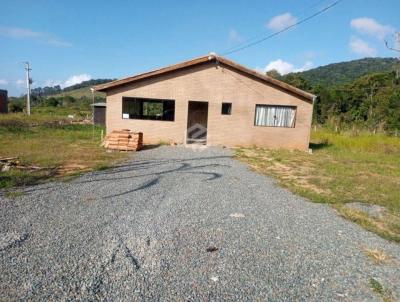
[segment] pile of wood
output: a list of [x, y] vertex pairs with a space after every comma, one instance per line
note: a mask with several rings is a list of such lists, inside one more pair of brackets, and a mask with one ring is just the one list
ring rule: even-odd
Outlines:
[[20, 163], [17, 157], [2, 157], [4, 158], [0, 158], [0, 171], [2, 172], [9, 171], [11, 168], [12, 167], [18, 166]]
[[123, 129], [119, 130], [114, 130], [105, 137], [103, 144], [105, 148], [113, 150], [130, 151], [137, 151], [141, 149], [143, 145], [143, 133], [139, 132], [134, 132], [128, 129]]
[[11, 169], [26, 170], [30, 171], [47, 170], [52, 168], [34, 166], [36, 165], [25, 165], [21, 164], [18, 158], [19, 157], [0, 157], [0, 171], [2, 172], [6, 172], [10, 170]]

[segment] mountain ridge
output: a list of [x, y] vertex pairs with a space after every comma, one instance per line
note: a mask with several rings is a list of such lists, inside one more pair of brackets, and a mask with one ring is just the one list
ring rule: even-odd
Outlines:
[[315, 86], [319, 85], [332, 86], [347, 84], [359, 78], [368, 74], [374, 73], [389, 72], [395, 70], [396, 68], [400, 68], [400, 59], [388, 57], [390, 58], [366, 58], [348, 61], [339, 62], [317, 67], [306, 71], [292, 73], [282, 76], [282, 80], [291, 75], [299, 75], [309, 82], [310, 85]]
[[[314, 87], [318, 85], [326, 86], [330, 87], [350, 83], [359, 78], [368, 74], [393, 71], [397, 68], [400, 68], [400, 61], [396, 58], [387, 57], [389, 58], [367, 58], [333, 63], [317, 67], [306, 71], [290, 73], [277, 78], [284, 81], [288, 78], [295, 76], [299, 76], [305, 79], [310, 85]], [[81, 95], [89, 96], [90, 92], [84, 90], [92, 86], [109, 82], [116, 79], [92, 79], [62, 89], [60, 86], [48, 87], [40, 87], [32, 89], [32, 94], [34, 95], [46, 97], [51, 96], [61, 96], [73, 94], [75, 97]]]

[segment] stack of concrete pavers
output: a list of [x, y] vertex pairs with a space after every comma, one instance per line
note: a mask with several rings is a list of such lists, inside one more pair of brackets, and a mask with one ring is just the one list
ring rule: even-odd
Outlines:
[[140, 150], [143, 146], [143, 133], [139, 132], [134, 132], [128, 129], [123, 129], [119, 130], [114, 130], [105, 137], [103, 144], [105, 148], [113, 150], [130, 151], [136, 151]]

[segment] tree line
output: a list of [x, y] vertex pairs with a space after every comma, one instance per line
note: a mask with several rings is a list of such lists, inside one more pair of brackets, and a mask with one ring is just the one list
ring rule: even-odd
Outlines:
[[341, 128], [347, 128], [356, 127], [359, 129], [367, 129], [371, 131], [385, 131], [397, 133], [400, 128], [400, 79], [395, 71], [389, 72], [373, 73], [362, 76], [348, 83], [337, 85], [325, 85], [317, 84], [313, 85], [298, 73], [295, 73], [282, 76], [275, 69], [266, 73], [271, 76], [303, 90], [311, 92], [317, 96], [314, 107], [313, 123], [320, 124], [330, 127]]
[[[84, 96], [77, 98], [69, 95], [45, 97], [41, 96], [33, 95], [31, 97], [31, 107], [58, 107], [78, 109], [83, 111], [91, 109], [92, 99]], [[21, 112], [25, 109], [26, 105], [26, 96], [19, 97], [10, 97], [9, 108], [9, 112]], [[103, 97], [95, 96], [95, 102], [105, 102], [105, 98]]]

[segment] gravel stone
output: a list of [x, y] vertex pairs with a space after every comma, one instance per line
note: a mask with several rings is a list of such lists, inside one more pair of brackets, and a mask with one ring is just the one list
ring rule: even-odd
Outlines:
[[[86, 174], [69, 182], [56, 182], [24, 188], [25, 195], [11, 198], [0, 192], [0, 301], [82, 300], [89, 301], [218, 301], [229, 300], [252, 301], [380, 301], [381, 297], [372, 291], [369, 284], [371, 277], [379, 281], [385, 289], [390, 290], [394, 300], [400, 299], [400, 246], [385, 240], [340, 217], [329, 206], [312, 203], [279, 187], [273, 179], [250, 171], [247, 166], [233, 159], [230, 150], [221, 148], [191, 149], [178, 146], [165, 146], [135, 153], [131, 160], [113, 169]], [[389, 263], [377, 264], [365, 254], [365, 248], [382, 250], [393, 258]], [[218, 247], [214, 252], [207, 252], [208, 247]]]

